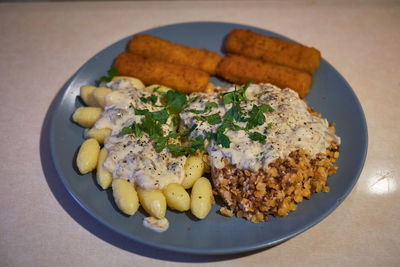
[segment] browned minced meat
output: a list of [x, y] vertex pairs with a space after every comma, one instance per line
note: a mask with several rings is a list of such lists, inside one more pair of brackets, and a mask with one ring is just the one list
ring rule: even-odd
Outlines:
[[325, 154], [318, 154], [313, 158], [302, 149], [290, 153], [286, 160], [279, 159], [269, 165], [269, 169], [256, 172], [238, 169], [235, 165], [228, 164], [222, 169], [213, 168], [212, 173], [214, 188], [214, 194], [219, 194], [227, 205], [228, 207], [221, 208], [220, 212], [224, 215], [231, 216], [234, 212], [238, 218], [243, 217], [255, 223], [263, 221], [268, 221], [268, 215], [281, 216], [285, 216], [291, 211], [296, 210], [296, 204], [300, 202], [305, 198], [309, 199], [312, 193], [319, 192], [328, 192], [327, 177], [336, 172], [337, 168], [334, 164], [339, 156], [338, 147], [336, 144], [332, 143]]

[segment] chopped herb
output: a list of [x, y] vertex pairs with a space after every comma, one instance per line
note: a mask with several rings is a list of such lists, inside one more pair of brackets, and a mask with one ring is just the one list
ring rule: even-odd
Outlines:
[[135, 115], [149, 115], [155, 120], [161, 123], [161, 124], [165, 124], [167, 122], [169, 115], [166, 109], [158, 110], [160, 111], [151, 112], [147, 109], [141, 110], [137, 109], [131, 104], [133, 108], [135, 111]]
[[167, 138], [166, 138], [163, 136], [159, 136], [156, 143], [156, 152], [159, 153], [166, 147], [167, 143]]
[[152, 140], [156, 139], [161, 136], [162, 136], [162, 131], [161, 124], [154, 120], [152, 116], [148, 113], [147, 113], [142, 121], [142, 130], [147, 133], [148, 133], [150, 137]]
[[222, 122], [222, 120], [219, 114], [217, 113], [207, 116], [202, 117], [211, 125], [215, 125]]
[[222, 145], [222, 147], [227, 148], [231, 147], [230, 146], [230, 142], [231, 143], [228, 137], [229, 136], [227, 136], [223, 133], [217, 131], [217, 133], [215, 135], [215, 139], [217, 143]]
[[155, 95], [150, 95], [150, 96], [146, 98], [144, 97], [140, 97], [140, 100], [145, 103], [151, 102], [153, 106], [154, 104], [155, 106], [156, 101], [157, 103], [158, 97]]
[[151, 115], [154, 119], [155, 120], [161, 123], [161, 124], [165, 124], [167, 122], [169, 115], [166, 109], [163, 109], [158, 111], [152, 112], [150, 112]]
[[172, 118], [172, 122], [174, 126], [178, 126], [179, 121], [179, 117], [174, 115]]
[[249, 132], [248, 134], [250, 139], [254, 141], [257, 141], [262, 144], [265, 144], [266, 136], [261, 134], [258, 132]]
[[185, 147], [182, 146], [177, 144], [169, 144], [167, 145], [168, 149], [172, 155], [177, 156], [182, 156], [186, 154], [187, 153]]
[[194, 124], [191, 128], [184, 131], [181, 135], [182, 138], [184, 138], [188, 137], [190, 133], [196, 129], [198, 125], [196, 124]]
[[264, 112], [273, 112], [274, 110], [272, 107], [266, 104], [263, 104], [260, 106], [253, 105], [252, 109], [249, 114], [250, 117], [246, 125], [246, 129], [252, 129], [259, 125], [261, 125], [265, 123], [265, 117], [263, 113]]
[[192, 109], [186, 110], [186, 112], [190, 112], [196, 114], [201, 114], [209, 112], [213, 109], [211, 108], [218, 108], [218, 104], [215, 102], [208, 102], [205, 104], [205, 108], [202, 110], [198, 110]]
[[169, 132], [170, 133], [166, 136], [169, 138], [172, 138], [176, 139], [179, 135], [177, 132], [173, 131]]
[[141, 129], [140, 129], [139, 125], [138, 125], [134, 122], [129, 126], [125, 127], [120, 131], [119, 135], [122, 136], [127, 134], [131, 134], [134, 133], [136, 137], [141, 137], [142, 133]]
[[174, 91], [170, 90], [172, 91], [162, 92], [157, 92], [161, 95], [166, 98], [167, 102], [167, 106], [166, 107], [170, 113], [174, 113], [177, 114], [181, 112], [186, 104], [187, 104], [187, 95], [179, 92], [178, 91]]
[[197, 150], [204, 151], [204, 143], [205, 139], [202, 135], [198, 136], [194, 139], [191, 140], [191, 143], [189, 148], [189, 152], [190, 154], [194, 154]]
[[108, 77], [106, 76], [101, 76], [100, 79], [101, 82], [109, 82], [114, 78], [112, 77], [118, 76], [119, 72], [117, 68], [114, 66], [112, 67], [107, 71]]

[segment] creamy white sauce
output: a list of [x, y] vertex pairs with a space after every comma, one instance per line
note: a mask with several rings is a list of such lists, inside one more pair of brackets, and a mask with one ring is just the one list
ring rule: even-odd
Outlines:
[[[123, 80], [109, 83], [106, 86], [115, 90], [107, 95], [105, 99], [107, 105], [95, 125], [96, 128], [108, 128], [112, 130], [111, 136], [105, 138], [104, 145], [107, 149], [109, 153], [104, 163], [104, 167], [111, 172], [114, 178], [126, 178], [135, 183], [140, 187], [146, 189], [161, 189], [170, 183], [181, 183], [184, 177], [184, 165], [186, 161], [186, 156], [175, 157], [165, 148], [160, 154], [155, 151], [155, 141], [150, 139], [148, 135], [144, 134], [139, 138], [132, 134], [121, 136], [118, 135], [124, 127], [130, 126], [133, 122], [140, 123], [144, 116], [142, 115], [135, 115], [135, 111], [130, 107], [131, 103], [135, 108], [142, 110], [147, 109], [151, 112], [158, 111], [162, 109], [161, 107], [156, 107], [150, 103], [145, 103], [139, 98], [151, 96], [150, 93], [135, 88], [131, 85]], [[167, 135], [170, 131], [174, 129], [170, 117], [166, 124], [162, 125], [163, 134]], [[161, 105], [159, 101], [156, 105]]]
[[157, 232], [162, 232], [166, 231], [169, 227], [169, 223], [167, 219], [165, 217], [160, 219], [150, 216], [143, 219], [143, 224], [145, 227]]
[[[262, 144], [249, 138], [247, 133], [243, 130], [234, 131], [229, 129], [224, 133], [229, 137], [231, 143], [229, 148], [224, 148], [212, 139], [208, 145], [207, 149], [212, 167], [219, 168], [225, 167], [224, 158], [226, 158], [230, 164], [235, 164], [237, 168], [258, 171], [260, 168], [267, 169], [269, 164], [279, 158], [284, 158], [288, 156], [290, 152], [294, 151], [300, 148], [304, 149], [313, 156], [319, 153], [326, 153], [326, 149], [332, 141], [340, 145], [340, 139], [329, 129], [327, 119], [317, 117], [310, 114], [304, 101], [300, 99], [297, 93], [290, 89], [280, 89], [272, 85], [268, 84], [257, 85], [253, 84], [246, 90], [246, 97], [251, 101], [246, 104], [242, 104], [242, 109], [245, 113], [250, 111], [253, 105], [259, 106], [263, 104], [269, 104], [275, 111], [264, 113], [266, 120], [264, 124], [251, 129], [252, 132], [256, 131], [266, 136], [266, 143]], [[203, 110], [207, 102], [218, 102], [219, 108], [213, 108], [207, 115], [219, 113], [221, 117], [231, 108], [231, 104], [224, 106], [223, 101], [219, 93], [213, 94], [195, 94], [200, 97], [185, 109], [190, 109]], [[190, 138], [200, 135], [204, 136], [206, 132], [215, 132], [221, 124], [211, 125], [205, 121], [200, 122], [194, 117], [197, 115], [189, 112], [182, 112], [181, 117], [182, 121], [189, 127], [198, 124], [196, 130], [192, 132]], [[235, 122], [238, 126], [245, 127], [246, 122]], [[268, 124], [273, 125], [268, 129]], [[228, 91], [234, 90], [234, 88], [230, 88]]]

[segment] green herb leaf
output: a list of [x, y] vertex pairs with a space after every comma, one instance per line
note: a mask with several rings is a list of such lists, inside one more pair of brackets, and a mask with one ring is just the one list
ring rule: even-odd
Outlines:
[[163, 137], [165, 136], [160, 136], [157, 138], [156, 147], [156, 152], [159, 153], [166, 147], [167, 143], [167, 138]]
[[169, 115], [166, 109], [158, 110], [160, 111], [151, 112], [147, 109], [142, 110], [136, 109], [132, 104], [132, 106], [135, 111], [135, 115], [145, 115], [150, 114], [153, 119], [163, 124], [164, 124], [167, 122]]
[[155, 106], [156, 101], [157, 103], [158, 97], [155, 95], [150, 95], [150, 96], [146, 98], [144, 97], [140, 97], [140, 100], [145, 103], [151, 102], [153, 106], [154, 104]]
[[231, 147], [230, 146], [230, 142], [231, 143], [228, 137], [229, 136], [227, 136], [223, 133], [217, 131], [217, 133], [215, 135], [215, 139], [217, 143], [222, 145], [222, 147], [227, 148]]
[[262, 104], [259, 108], [261, 111], [265, 113], [266, 112], [273, 112], [274, 110], [270, 105], [266, 104]]
[[123, 135], [135, 133], [136, 138], [137, 137], [141, 137], [142, 133], [141, 129], [140, 129], [139, 125], [138, 125], [134, 122], [129, 126], [125, 127], [120, 131], [119, 136], [123, 136]]
[[205, 104], [205, 108], [202, 110], [198, 110], [192, 109], [186, 110], [186, 112], [190, 112], [196, 114], [201, 114], [209, 112], [213, 109], [211, 108], [218, 108], [218, 104], [215, 102], [208, 102]]
[[197, 136], [196, 138], [191, 140], [191, 144], [189, 148], [189, 152], [190, 154], [194, 154], [197, 150], [204, 151], [204, 144], [205, 138], [202, 136]]
[[178, 126], [179, 121], [179, 117], [177, 115], [173, 115], [172, 120], [172, 122], [174, 126]]
[[266, 136], [261, 134], [262, 133], [256, 132], [249, 132], [248, 134], [250, 139], [256, 141], [257, 141], [262, 144], [265, 144]]
[[148, 109], [140, 110], [135, 108], [131, 102], [131, 107], [134, 109], [135, 113], [135, 115], [144, 115], [149, 114], [149, 110]]
[[171, 131], [167, 136], [167, 138], [171, 138], [176, 139], [179, 135], [177, 132], [173, 131]]
[[182, 156], [186, 154], [187, 153], [185, 147], [182, 146], [177, 144], [169, 144], [167, 145], [168, 149], [172, 155], [177, 156]]
[[122, 136], [127, 134], [131, 134], [133, 133], [133, 129], [132, 126], [128, 126], [123, 128], [122, 129], [119, 134], [119, 136]]
[[174, 113], [176, 114], [182, 111], [184, 107], [187, 103], [187, 95], [179, 92], [177, 91], [171, 91], [173, 90], [166, 92], [159, 92], [159, 94], [160, 94], [166, 98], [167, 102], [167, 109], [171, 112], [169, 113]]
[[155, 120], [161, 123], [161, 124], [165, 124], [167, 122], [169, 115], [166, 109], [161, 109], [163, 110], [152, 112], [150, 112], [150, 113], [154, 120]]
[[108, 77], [106, 76], [102, 76], [100, 77], [100, 81], [105, 82], [109, 82], [111, 81], [113, 77], [118, 76], [119, 72], [117, 68], [114, 66], [112, 67], [107, 71]]
[[207, 116], [203, 116], [204, 119], [211, 125], [215, 125], [222, 122], [222, 120], [219, 114], [217, 113]]
[[190, 133], [196, 129], [198, 125], [196, 124], [194, 124], [191, 128], [184, 131], [181, 135], [182, 138], [184, 138], [188, 137]]
[[163, 136], [162, 133], [162, 131], [161, 124], [160, 124], [156, 121], [153, 118], [149, 113], [147, 113], [142, 121], [142, 130], [147, 133], [148, 133], [150, 137], [152, 140], [156, 139], [161, 136]]
[[265, 123], [265, 117], [263, 113], [266, 112], [273, 112], [274, 110], [272, 107], [266, 104], [263, 104], [260, 106], [253, 105], [252, 109], [249, 114], [250, 118], [248, 120], [246, 127], [247, 130], [252, 129], [259, 125], [261, 125]]

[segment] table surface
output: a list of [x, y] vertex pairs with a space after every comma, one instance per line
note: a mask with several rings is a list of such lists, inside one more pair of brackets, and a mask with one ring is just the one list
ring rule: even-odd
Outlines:
[[[219, 266], [287, 265], [345, 265], [362, 266], [371, 265], [400, 266], [400, 260], [400, 166], [399, 118], [400, 78], [400, 2], [346, 1], [241, 2], [237, 1], [203, 2], [164, 1], [158, 2], [14, 3], [0, 3], [0, 76], [3, 81], [0, 86], [1, 97], [0, 114], [0, 170], [2, 181], [0, 189], [0, 266], [135, 266], [173, 266], [203, 264]], [[107, 233], [68, 197], [63, 186], [52, 175], [51, 163], [43, 159], [49, 159], [46, 135], [41, 134], [42, 128], [47, 129], [50, 104], [66, 82], [78, 68], [96, 53], [112, 43], [136, 32], [162, 25], [190, 21], [217, 21], [241, 23], [264, 28], [287, 36], [302, 43], [317, 47], [328, 61], [345, 77], [356, 93], [365, 111], [369, 133], [368, 155], [360, 179], [348, 197], [331, 215], [307, 231], [273, 248], [246, 254], [226, 256], [196, 256], [172, 253], [139, 246], [129, 247], [127, 243]]]

